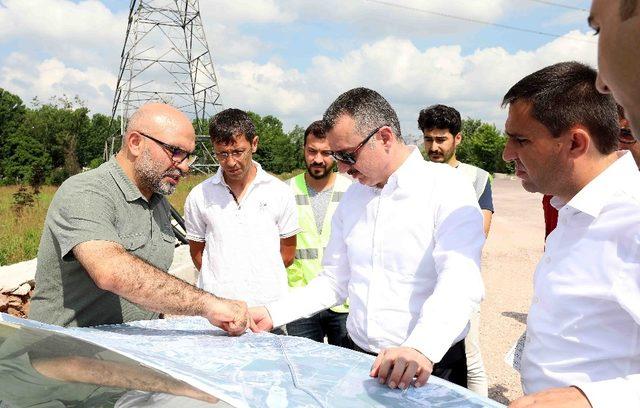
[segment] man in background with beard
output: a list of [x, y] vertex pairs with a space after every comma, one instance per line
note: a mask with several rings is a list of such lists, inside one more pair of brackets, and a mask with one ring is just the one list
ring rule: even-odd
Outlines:
[[[312, 123], [306, 130], [304, 134], [303, 152], [307, 171], [287, 180], [295, 195], [298, 212], [298, 220], [302, 230], [297, 236], [297, 244], [294, 263], [287, 269], [289, 287], [304, 287], [322, 271], [321, 263], [324, 250], [328, 243], [331, 231], [331, 219], [343, 194], [352, 183], [351, 179], [335, 172], [335, 160], [331, 157], [332, 152], [328, 142], [322, 121], [318, 120]], [[310, 317], [302, 318], [287, 324], [288, 335], [304, 337], [320, 342], [326, 337], [329, 344], [340, 345], [347, 334], [346, 323], [349, 305], [345, 304], [318, 312]]]
[[120, 152], [96, 169], [71, 177], [60, 186], [49, 207], [38, 252], [35, 293], [31, 301], [30, 319], [62, 326], [91, 326], [157, 318], [160, 313], [203, 316], [213, 324], [235, 334], [243, 333], [249, 321], [246, 304], [219, 298], [166, 273], [172, 262], [175, 239], [170, 220], [170, 206], [164, 196], [174, 192], [177, 184], [194, 160], [195, 132], [188, 117], [169, 105], [153, 103], [143, 106], [130, 117]]

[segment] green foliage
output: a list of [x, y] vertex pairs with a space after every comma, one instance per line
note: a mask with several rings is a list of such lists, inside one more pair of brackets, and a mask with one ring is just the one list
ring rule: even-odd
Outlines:
[[18, 217], [22, 215], [23, 211], [26, 207], [33, 207], [35, 201], [33, 192], [29, 192], [25, 185], [21, 185], [17, 191], [13, 195], [13, 203], [12, 207], [14, 214]]
[[70, 99], [65, 96], [52, 99], [49, 103], [41, 104], [37, 99], [33, 101], [34, 109], [24, 108], [19, 98], [0, 89], [0, 136], [2, 141], [0, 151], [0, 175], [3, 184], [22, 182], [35, 186], [45, 182], [58, 184], [68, 177], [79, 172], [94, 160], [103, 156], [105, 142], [115, 129], [119, 129], [119, 119], [110, 127], [110, 117], [98, 113], [90, 117], [84, 104], [79, 98]]
[[89, 163], [87, 167], [90, 169], [94, 169], [98, 167], [103, 163], [104, 163], [104, 159], [101, 157], [97, 157], [92, 160]]
[[0, 89], [0, 180], [6, 183], [6, 171], [4, 167], [5, 163], [2, 159], [6, 157], [9, 152], [8, 137], [16, 131], [22, 121], [23, 121], [26, 109], [21, 99], [17, 96], [1, 88]]
[[458, 160], [481, 168], [491, 173], [513, 173], [513, 163], [506, 163], [502, 158], [502, 152], [506, 143], [506, 139], [494, 125], [488, 124], [476, 119], [467, 118], [463, 120], [462, 129], [463, 140], [456, 150], [456, 156]]
[[301, 157], [301, 150], [296, 144], [299, 137], [299, 130], [295, 130], [286, 135], [283, 130], [282, 122], [274, 116], [269, 115], [262, 117], [254, 112], [248, 112], [249, 116], [256, 126], [256, 131], [259, 138], [258, 150], [254, 156], [254, 158], [266, 171], [278, 174], [292, 171], [300, 167]]

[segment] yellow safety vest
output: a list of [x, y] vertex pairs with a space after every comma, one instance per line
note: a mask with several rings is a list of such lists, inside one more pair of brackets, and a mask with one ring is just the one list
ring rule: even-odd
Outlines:
[[[315, 278], [322, 269], [321, 261], [330, 236], [332, 217], [343, 194], [352, 183], [350, 179], [340, 174], [337, 174], [323, 222], [322, 231], [318, 232], [305, 178], [305, 172], [286, 181], [294, 191], [298, 212], [298, 221], [302, 231], [297, 234], [296, 252], [294, 263], [287, 268], [289, 287], [297, 287], [306, 286], [311, 280]], [[331, 311], [342, 313], [348, 312], [348, 302], [343, 305], [334, 307]]]

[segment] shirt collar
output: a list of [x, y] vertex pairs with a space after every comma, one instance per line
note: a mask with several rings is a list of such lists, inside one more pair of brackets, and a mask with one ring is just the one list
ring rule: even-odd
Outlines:
[[127, 202], [132, 202], [141, 198], [146, 200], [138, 188], [126, 174], [116, 159], [114, 154], [106, 164], [108, 171], [122, 192]]
[[[623, 189], [628, 180], [628, 175], [638, 171], [638, 168], [630, 152], [625, 152], [620, 156], [602, 172], [578, 192], [566, 205], [595, 218], [599, 215], [602, 210], [610, 201], [611, 193]], [[557, 208], [562, 206], [562, 202], [557, 197], [553, 197], [552, 204]]]
[[[257, 173], [256, 171], [256, 176], [252, 183], [260, 183], [265, 182], [269, 180], [269, 176], [267, 172], [263, 170], [260, 164], [252, 159], [252, 163], [256, 166]], [[229, 187], [228, 186], [224, 179], [223, 174], [223, 170], [220, 165], [215, 175], [211, 178], [211, 182], [215, 184], [220, 184], [224, 186]]]

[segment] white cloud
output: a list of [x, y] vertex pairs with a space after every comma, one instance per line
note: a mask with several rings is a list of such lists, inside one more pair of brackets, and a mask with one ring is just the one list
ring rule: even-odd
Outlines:
[[415, 117], [419, 109], [432, 103], [447, 103], [457, 106], [463, 115], [495, 122], [498, 127], [502, 127], [505, 113], [500, 107], [501, 98], [510, 86], [526, 75], [545, 66], [565, 60], [577, 60], [596, 66], [596, 47], [594, 43], [574, 41], [566, 38], [578, 38], [589, 41], [590, 34], [575, 31], [531, 51], [519, 51], [511, 53], [500, 47], [483, 48], [465, 55], [460, 46], [447, 46], [419, 49], [409, 40], [392, 37], [364, 45], [337, 58], [318, 56], [313, 59], [311, 67], [303, 72], [286, 68], [272, 61], [266, 64], [242, 63], [221, 67], [220, 74], [224, 103], [263, 113], [270, 113], [282, 116], [288, 128], [296, 124], [304, 125], [318, 117], [337, 95], [353, 87], [366, 86], [379, 91], [398, 109], [404, 130], [409, 133], [415, 133]]
[[50, 56], [57, 57], [71, 63], [82, 65], [91, 63], [100, 65], [108, 61], [117, 64], [127, 22], [126, 14], [114, 14], [98, 0], [87, 0], [76, 3], [68, 0], [4, 0], [0, 5], [0, 43], [7, 45], [18, 42], [25, 48], [34, 52], [46, 52]]
[[47, 101], [53, 97], [58, 97], [65, 94], [70, 97], [78, 96], [87, 103], [88, 107], [95, 112], [110, 112], [116, 78], [112, 72], [95, 67], [89, 67], [83, 70], [68, 67], [58, 59], [48, 59], [34, 65], [29, 56], [18, 53], [13, 53], [7, 57], [0, 71], [0, 87], [19, 95], [26, 103], [36, 97], [41, 101]]
[[296, 13], [290, 10], [287, 6], [283, 7], [281, 3], [273, 0], [223, 0], [211, 1], [210, 0], [200, 2], [200, 9], [201, 13], [205, 19], [212, 19], [221, 21], [228, 25], [234, 25], [242, 23], [287, 23], [293, 21], [296, 17]]

